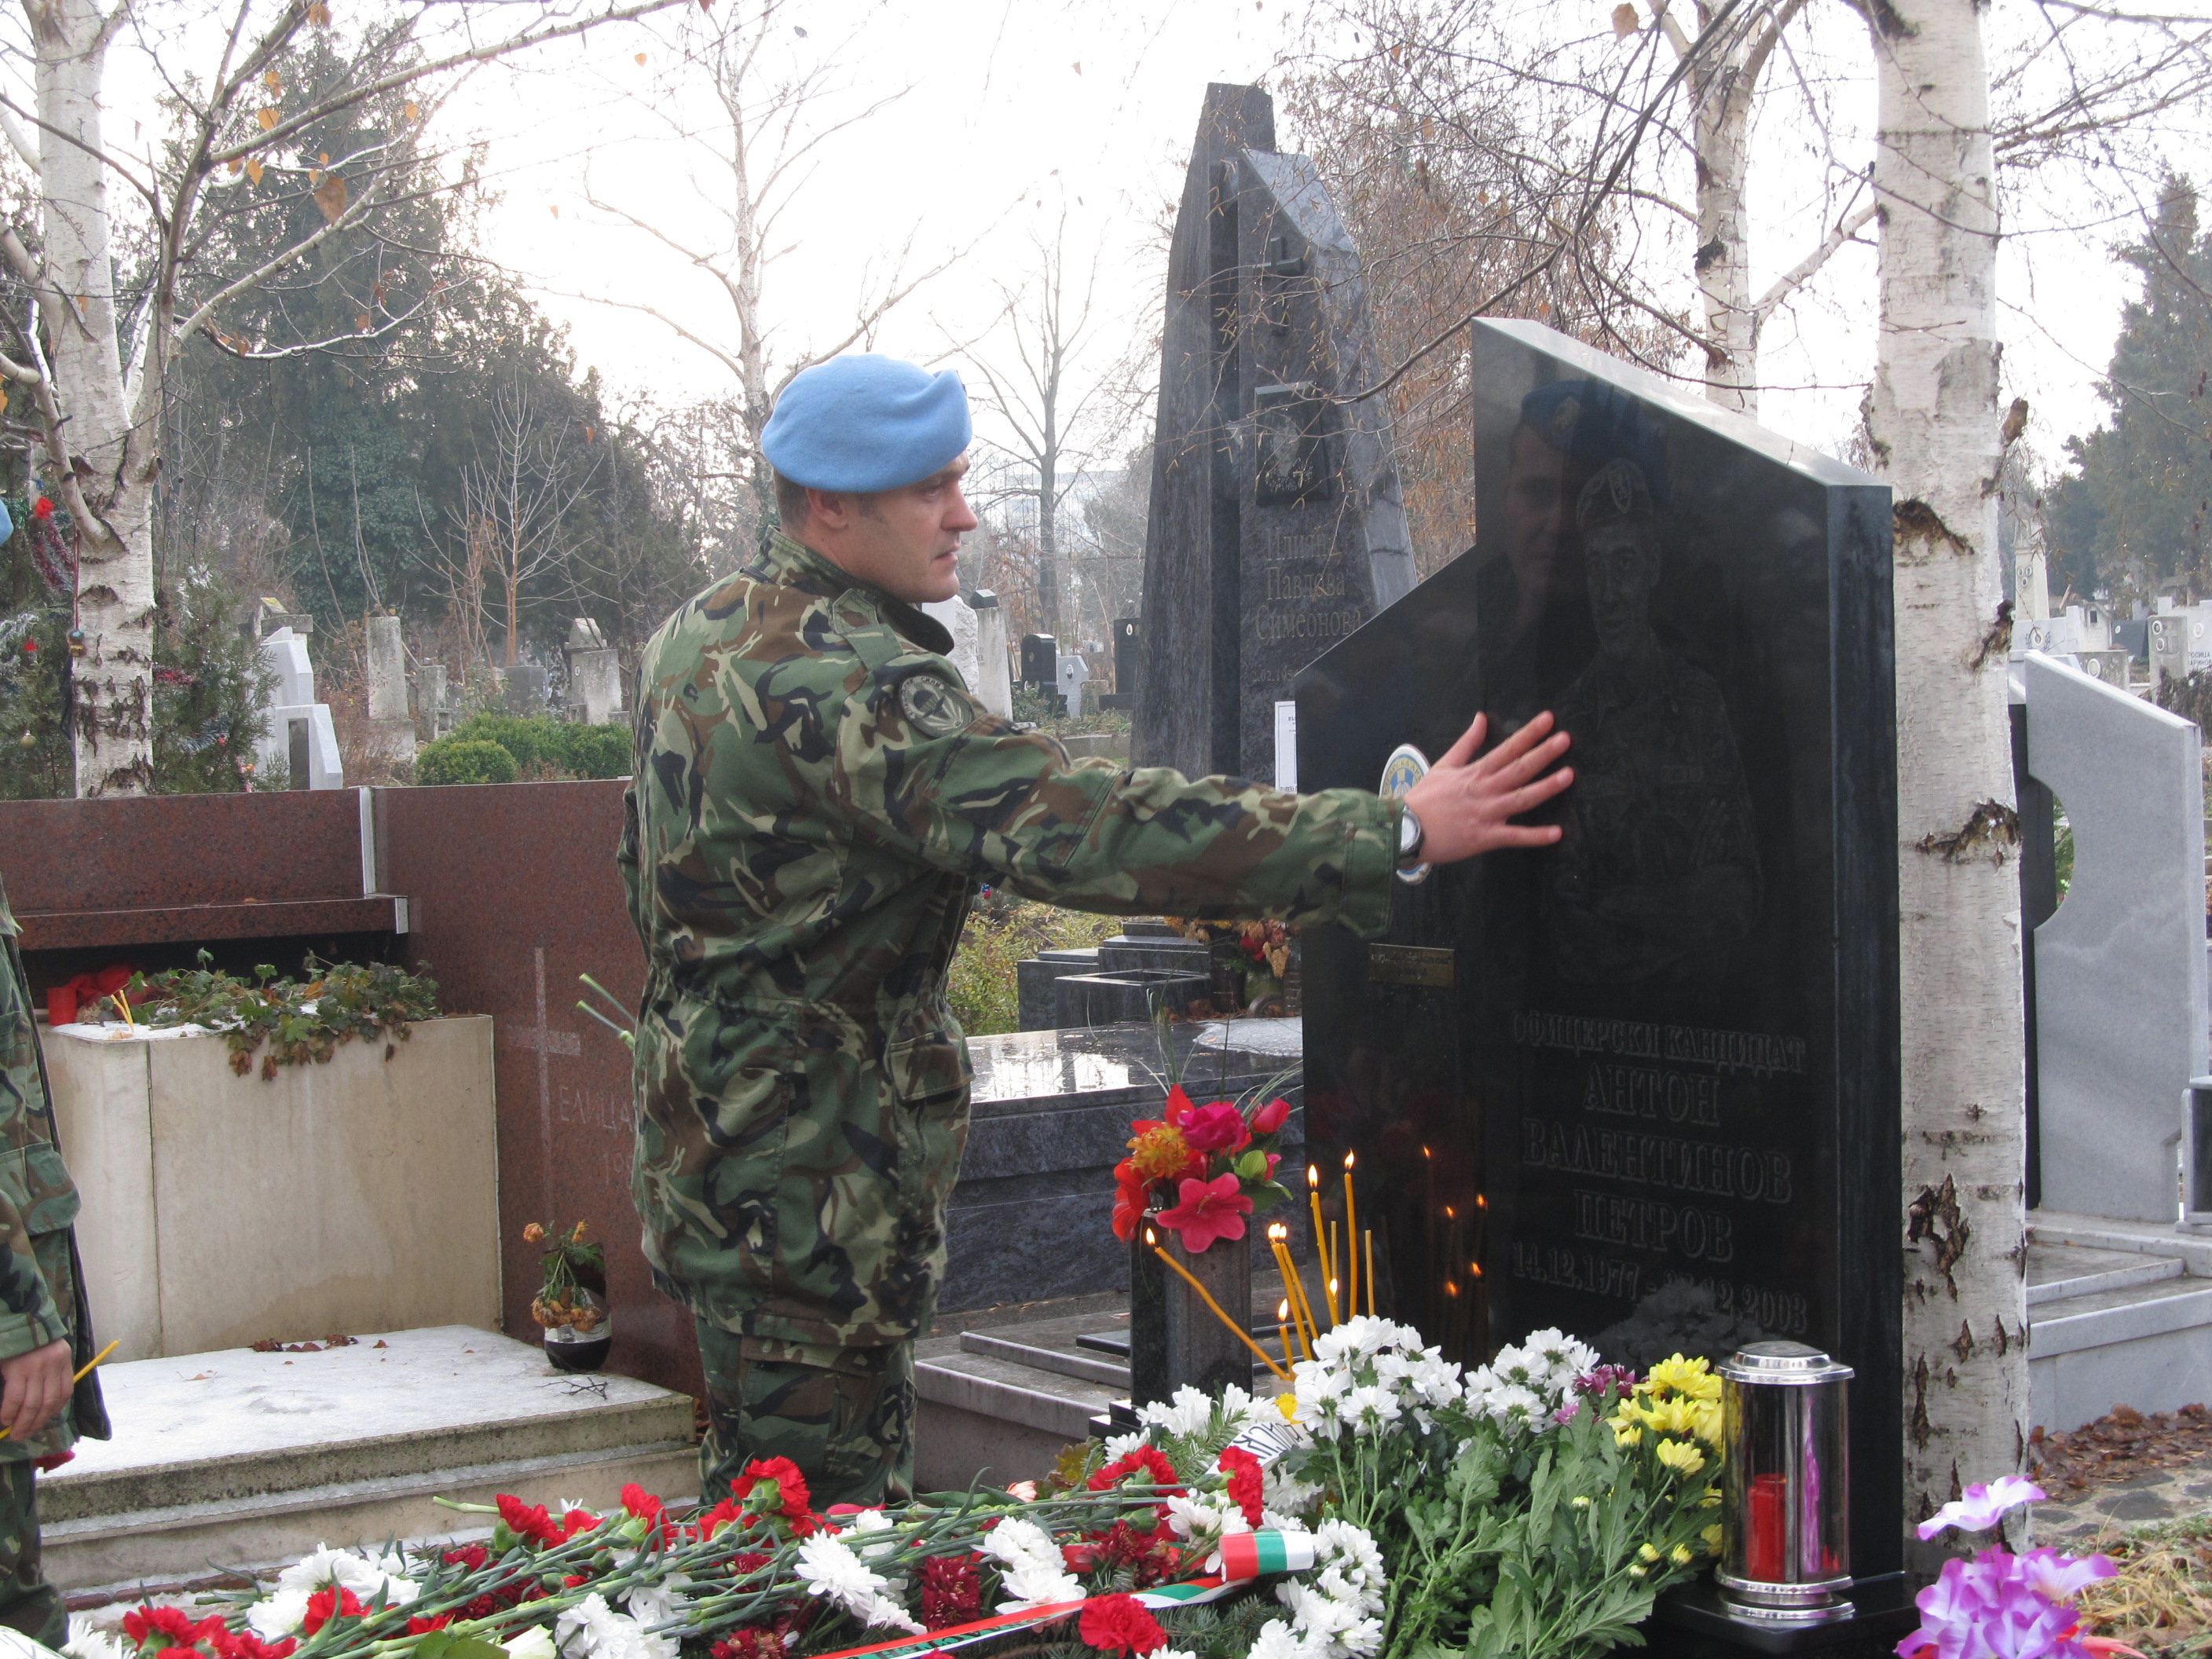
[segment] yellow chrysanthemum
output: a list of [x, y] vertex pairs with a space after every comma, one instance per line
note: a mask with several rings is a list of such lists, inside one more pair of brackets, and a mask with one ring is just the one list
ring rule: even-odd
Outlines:
[[1714, 1402], [1700, 1402], [1693, 1407], [1694, 1418], [1692, 1427], [1697, 1437], [1717, 1450], [1722, 1447], [1723, 1431], [1723, 1414], [1719, 1403]]
[[1722, 1501], [1722, 1491], [1717, 1486], [1709, 1486], [1699, 1501], [1699, 1508], [1711, 1508], [1719, 1506]]
[[1640, 1559], [1648, 1563], [1656, 1563], [1660, 1559], [1660, 1553], [1654, 1546], [1647, 1542], [1638, 1547], [1638, 1554]]
[[1693, 1558], [1692, 1553], [1686, 1545], [1677, 1543], [1669, 1553], [1669, 1558], [1677, 1566], [1686, 1566], [1691, 1564]]
[[1616, 1419], [1612, 1425], [1616, 1438], [1616, 1444], [1621, 1446], [1632, 1446], [1640, 1443], [1643, 1437], [1643, 1429], [1639, 1425], [1626, 1423]]
[[1711, 1553], [1717, 1555], [1722, 1549], [1723, 1530], [1720, 1523], [1715, 1523], [1702, 1529], [1698, 1536]]
[[1286, 1390], [1274, 1396], [1276, 1407], [1285, 1421], [1295, 1422], [1297, 1412], [1297, 1401], [1294, 1392]]
[[1180, 1176], [1191, 1164], [1192, 1153], [1180, 1130], [1163, 1123], [1127, 1141], [1135, 1170], [1147, 1181], [1159, 1181]]
[[1694, 1443], [1663, 1437], [1658, 1441], [1655, 1449], [1657, 1458], [1663, 1466], [1686, 1475], [1694, 1475], [1705, 1468], [1706, 1460], [1704, 1454]]
[[1689, 1437], [1695, 1433], [1698, 1420], [1699, 1407], [1693, 1402], [1676, 1398], [1644, 1402], [1640, 1415], [1644, 1423], [1663, 1435], [1680, 1438]]
[[1711, 1374], [1705, 1358], [1688, 1359], [1678, 1353], [1652, 1367], [1645, 1381], [1650, 1388], [1679, 1393], [1697, 1400], [1718, 1400], [1721, 1390], [1721, 1380]]

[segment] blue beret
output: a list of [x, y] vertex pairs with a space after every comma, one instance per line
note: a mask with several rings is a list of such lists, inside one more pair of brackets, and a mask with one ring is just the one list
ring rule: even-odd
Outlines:
[[854, 354], [832, 359], [797, 374], [780, 396], [760, 438], [762, 450], [778, 474], [799, 484], [827, 491], [873, 493], [917, 483], [945, 467], [969, 448], [973, 429], [966, 393], [957, 372], [931, 373], [917, 365], [879, 354]]
[[1522, 398], [1520, 412], [1522, 423], [1566, 453], [1601, 466], [1615, 460], [1631, 461], [1641, 471], [1654, 504], [1666, 506], [1669, 497], [1665, 422], [1632, 393], [1595, 379], [1569, 379], [1540, 386]]

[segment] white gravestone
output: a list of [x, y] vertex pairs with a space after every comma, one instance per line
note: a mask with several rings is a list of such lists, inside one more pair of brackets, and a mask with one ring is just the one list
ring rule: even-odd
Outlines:
[[977, 611], [962, 598], [957, 595], [945, 600], [926, 603], [918, 608], [944, 626], [952, 640], [951, 648], [946, 654], [971, 692], [978, 694], [981, 672], [979, 648], [980, 631]]
[[977, 592], [974, 607], [977, 625], [978, 678], [969, 688], [989, 711], [1003, 720], [1012, 719], [1012, 678], [1005, 611], [992, 592]]
[[602, 631], [594, 619], [580, 617], [573, 620], [566, 646], [568, 665], [568, 711], [571, 718], [592, 725], [604, 724], [621, 717], [623, 702], [619, 654], [607, 645]]
[[416, 746], [414, 725], [409, 712], [404, 649], [399, 617], [394, 616], [369, 617], [367, 627], [368, 712], [371, 727], [370, 742], [376, 751], [397, 760], [412, 759]]
[[2207, 1072], [2204, 809], [2199, 733], [2195, 725], [2045, 656], [2023, 662], [2030, 770], [2060, 801], [2074, 833], [2075, 864], [2066, 898], [2034, 933], [2041, 1202], [2049, 1210], [2140, 1221], [2176, 1222], [2178, 1152], [2186, 1085]]
[[1073, 718], [1082, 714], [1082, 690], [1088, 679], [1087, 665], [1080, 655], [1067, 654], [1058, 657], [1056, 667], [1057, 689], [1062, 699], [1066, 713]]
[[[336, 788], [343, 787], [343, 775], [329, 708], [315, 701], [313, 675], [305, 641], [287, 627], [276, 629], [260, 642], [263, 664], [276, 677], [270, 703], [264, 709], [267, 726], [256, 749], [257, 764], [264, 775], [273, 763], [282, 762], [290, 770], [290, 787]], [[304, 776], [295, 759], [305, 760]], [[295, 743], [295, 727], [301, 741]]]

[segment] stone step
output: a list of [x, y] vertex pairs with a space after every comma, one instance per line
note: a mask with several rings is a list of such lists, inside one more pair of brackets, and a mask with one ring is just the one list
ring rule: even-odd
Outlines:
[[[1009, 1360], [1047, 1372], [1127, 1390], [1128, 1383], [1128, 1365], [1060, 1351], [982, 1332], [969, 1331], [960, 1336], [961, 1351]], [[1121, 1349], [1126, 1356], [1126, 1340]]]
[[2033, 1360], [2212, 1327], [2212, 1281], [2184, 1276], [2090, 1292], [2037, 1307], [2030, 1321], [2030, 1356]]
[[346, 1545], [452, 1534], [472, 1520], [434, 1504], [434, 1497], [482, 1503], [505, 1491], [537, 1504], [567, 1498], [592, 1507], [611, 1506], [631, 1480], [665, 1498], [696, 1492], [690, 1400], [628, 1377], [555, 1373], [538, 1346], [465, 1326], [365, 1334], [355, 1345], [302, 1354], [233, 1350], [107, 1365], [101, 1371], [115, 1435], [110, 1442], [80, 1441], [76, 1461], [40, 1480], [46, 1573], [64, 1588], [176, 1577], [227, 1565], [287, 1559], [326, 1542]]
[[2185, 1264], [2178, 1257], [2033, 1243], [2028, 1249], [2027, 1303], [2031, 1310], [2086, 1295], [2182, 1277]]

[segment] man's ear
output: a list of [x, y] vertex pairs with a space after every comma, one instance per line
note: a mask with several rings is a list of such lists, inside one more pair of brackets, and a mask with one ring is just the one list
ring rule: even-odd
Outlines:
[[809, 487], [806, 491], [811, 519], [834, 531], [840, 531], [848, 526], [854, 498], [842, 492], [825, 491]]

